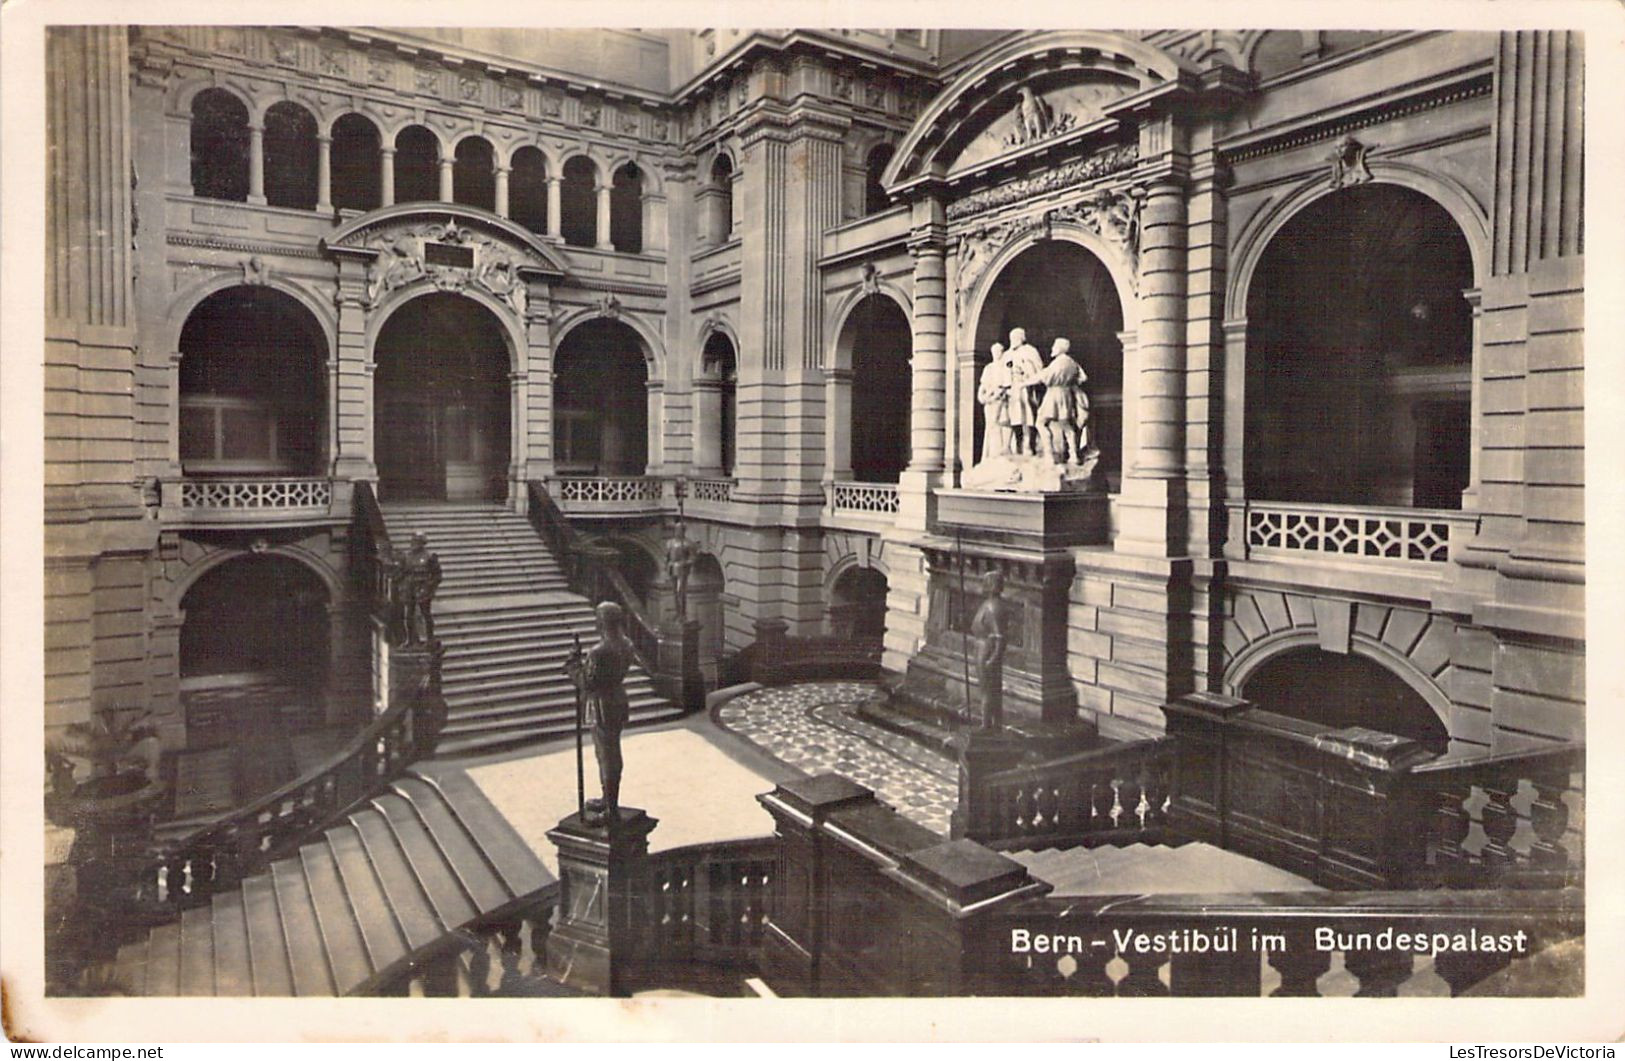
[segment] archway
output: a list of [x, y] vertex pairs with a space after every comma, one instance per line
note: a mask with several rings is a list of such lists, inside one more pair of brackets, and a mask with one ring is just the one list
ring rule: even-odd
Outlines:
[[584, 156], [575, 156], [566, 161], [562, 169], [563, 181], [561, 188], [561, 236], [566, 244], [577, 247], [594, 247], [597, 242], [598, 220], [597, 171], [592, 161]]
[[439, 141], [431, 131], [422, 126], [413, 125], [401, 130], [395, 139], [394, 178], [394, 199], [395, 203], [430, 202], [439, 200]]
[[555, 359], [554, 403], [555, 465], [561, 474], [601, 475], [643, 475], [648, 462], [648, 374], [646, 346], [635, 330], [621, 321], [597, 317], [570, 331], [560, 344]]
[[629, 162], [614, 171], [610, 200], [610, 219], [611, 243], [617, 252], [635, 254], [642, 253], [644, 243], [643, 214], [644, 177], [636, 165]]
[[336, 208], [363, 211], [373, 210], [381, 206], [381, 138], [377, 127], [364, 116], [352, 112], [340, 117], [333, 125], [331, 151], [331, 197]]
[[511, 426], [508, 344], [501, 324], [489, 311], [467, 297], [435, 292], [409, 301], [386, 320], [375, 343], [375, 445], [381, 501], [506, 499]]
[[884, 573], [871, 567], [853, 567], [841, 574], [832, 586], [829, 613], [832, 632], [835, 636], [851, 640], [879, 652], [883, 644], [886, 624], [888, 581]]
[[722, 331], [713, 331], [708, 337], [702, 352], [702, 373], [695, 381], [698, 436], [696, 443], [696, 468], [704, 473], [715, 469], [725, 476], [733, 475], [736, 448], [737, 359], [732, 341]]
[[250, 187], [250, 138], [248, 110], [242, 101], [225, 89], [211, 88], [199, 92], [191, 101], [190, 146], [190, 173], [193, 195], [200, 197], [246, 202]]
[[884, 211], [890, 204], [882, 180], [886, 167], [890, 164], [895, 152], [894, 146], [889, 144], [880, 144], [870, 150], [865, 160], [864, 215], [868, 215]]
[[1335, 728], [1359, 726], [1413, 739], [1431, 751], [1443, 754], [1448, 748], [1448, 730], [1428, 703], [1398, 676], [1372, 659], [1356, 654], [1343, 655], [1312, 648], [1287, 650], [1261, 664], [1246, 680], [1239, 694], [1262, 709]]
[[270, 107], [264, 117], [264, 192], [268, 206], [313, 210], [318, 204], [318, 131], [316, 119], [306, 108], [284, 100]]
[[490, 142], [481, 137], [470, 136], [457, 143], [453, 168], [454, 202], [491, 211], [495, 211], [495, 152]]
[[182, 597], [179, 637], [180, 695], [186, 721], [186, 743], [175, 755], [175, 817], [182, 820], [220, 813], [245, 804], [285, 784], [331, 754], [351, 735], [355, 723], [331, 726], [327, 705], [332, 640], [330, 594], [322, 578], [306, 564], [285, 555], [246, 553], [205, 571]]
[[852, 310], [843, 326], [840, 343], [851, 369], [850, 462], [852, 476], [856, 481], [896, 483], [909, 462], [912, 397], [912, 332], [909, 320], [896, 302], [882, 294], [866, 295]]
[[[1113, 493], [1121, 487], [1123, 398], [1122, 302], [1109, 270], [1092, 252], [1074, 242], [1056, 239], [1038, 243], [1009, 260], [993, 281], [982, 304], [975, 329], [976, 378], [989, 362], [992, 343], [1008, 345], [1010, 330], [1020, 327], [1047, 362], [1055, 338], [1070, 339], [1070, 353], [1088, 376], [1084, 387], [1090, 402], [1088, 435], [1101, 454], [1099, 467]], [[976, 455], [981, 455], [985, 427], [982, 407], [976, 404], [973, 430]]]
[[1425, 195], [1396, 185], [1370, 184], [1337, 191], [1310, 204], [1287, 222], [1266, 247], [1249, 288], [1245, 393], [1244, 476], [1248, 497], [1260, 500], [1458, 509], [1470, 475], [1472, 312], [1462, 293], [1473, 286], [1472, 252], [1449, 212]]
[[295, 298], [270, 288], [239, 286], [219, 291], [202, 300], [188, 315], [179, 339], [179, 459], [187, 476], [232, 475], [319, 475], [325, 462], [325, 409], [327, 342], [319, 322]]
[[697, 556], [690, 572], [687, 595], [690, 618], [699, 622], [698, 654], [702, 670], [709, 678], [715, 679], [717, 665], [723, 654], [725, 645], [724, 595], [725, 589], [725, 576], [718, 558], [708, 553], [702, 553]]

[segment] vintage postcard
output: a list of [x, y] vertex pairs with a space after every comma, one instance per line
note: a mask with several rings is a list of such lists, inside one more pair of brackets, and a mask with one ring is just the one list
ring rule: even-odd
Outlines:
[[861, 29], [820, 7], [523, 12], [494, 7], [80, 6], [6, 11], [6, 1008], [9, 1034], [27, 1039], [783, 1037], [1412, 1038], [1515, 1039], [1615, 1039], [1616, 854], [1586, 761], [1618, 708], [1618, 676], [1587, 669], [1591, 633], [1610, 643], [1588, 513], [1617, 488], [1585, 473], [1614, 414], [1595, 362], [1617, 337], [1618, 227], [1603, 203], [1619, 153], [1620, 11], [1604, 5], [1497, 8], [874, 9]]

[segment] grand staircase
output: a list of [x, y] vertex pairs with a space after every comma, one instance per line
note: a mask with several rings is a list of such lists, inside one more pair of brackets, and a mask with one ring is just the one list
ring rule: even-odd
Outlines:
[[119, 950], [111, 974], [119, 992], [150, 996], [202, 995], [327, 997], [368, 993], [394, 982], [469, 926], [526, 904], [556, 879], [463, 770], [429, 763], [410, 770], [389, 788], [301, 847], [297, 855], [276, 862]]
[[[575, 724], [574, 689], [562, 668], [577, 636], [586, 647], [596, 640], [592, 603], [568, 590], [564, 572], [525, 518], [495, 504], [403, 504], [381, 506], [393, 546], [405, 548], [414, 532], [422, 531], [441, 560], [444, 577], [435, 605], [436, 636], [444, 643], [442, 689], [450, 711], [436, 753], [439, 758], [484, 754], [569, 735]], [[635, 665], [626, 680], [632, 726], [679, 718], [682, 708], [656, 694], [649, 674]]]

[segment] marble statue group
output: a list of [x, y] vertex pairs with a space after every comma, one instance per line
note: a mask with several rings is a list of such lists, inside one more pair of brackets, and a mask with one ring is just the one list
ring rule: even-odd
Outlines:
[[977, 397], [983, 407], [986, 427], [980, 461], [967, 477], [966, 485], [1010, 489], [1059, 489], [1063, 483], [1087, 482], [1099, 453], [1088, 444], [1089, 401], [1083, 386], [1088, 376], [1070, 353], [1070, 340], [1055, 338], [1048, 362], [1028, 340], [1024, 328], [1014, 328], [1009, 335], [1009, 345], [994, 343], [991, 360], [980, 376]]

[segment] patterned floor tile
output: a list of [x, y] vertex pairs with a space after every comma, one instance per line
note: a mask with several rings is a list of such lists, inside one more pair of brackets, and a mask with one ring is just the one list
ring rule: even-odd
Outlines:
[[858, 718], [855, 712], [875, 687], [868, 683], [829, 680], [762, 689], [733, 698], [717, 710], [718, 723], [780, 761], [810, 774], [835, 772], [875, 790], [877, 797], [917, 823], [945, 837], [949, 832], [949, 817], [957, 801], [957, 765], [952, 759]]

